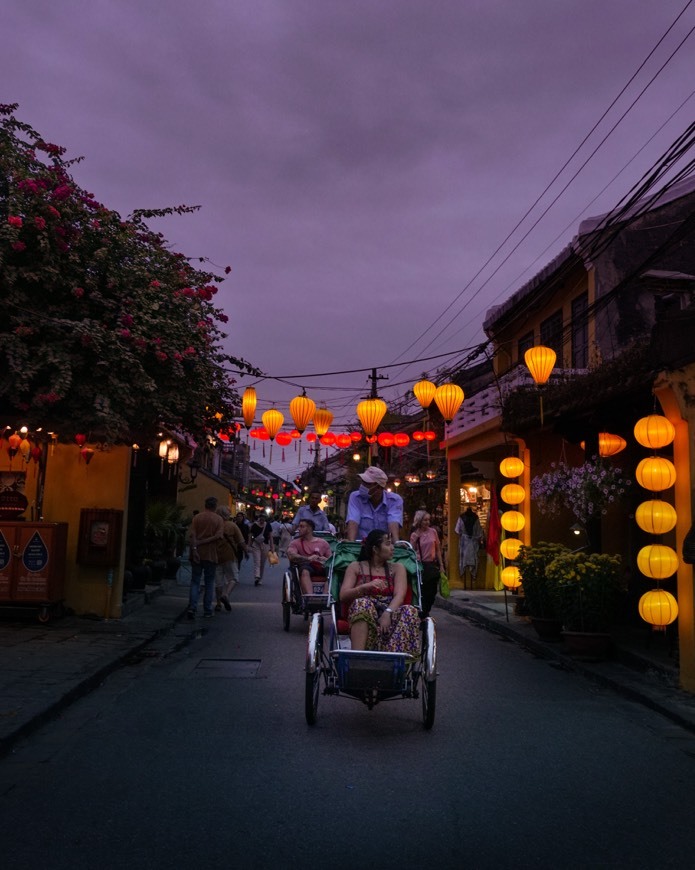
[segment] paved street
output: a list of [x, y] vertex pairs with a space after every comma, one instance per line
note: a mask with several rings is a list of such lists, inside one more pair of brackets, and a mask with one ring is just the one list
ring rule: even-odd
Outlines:
[[175, 634], [152, 646], [151, 653], [110, 675], [104, 685], [23, 742], [0, 763], [4, 868], [168, 868], [192, 865], [203, 868], [407, 866], [548, 868], [645, 867], [691, 868], [690, 823], [695, 737], [662, 717], [520, 648], [449, 612], [436, 612], [440, 655], [437, 720], [431, 733], [422, 730], [420, 702], [404, 700], [381, 705], [371, 712], [354, 700], [320, 697], [318, 725], [310, 729], [303, 719], [304, 622], [293, 616], [289, 634], [282, 630], [277, 567], [259, 589], [252, 586], [246, 564], [230, 612], [202, 621], [191, 643], [177, 651]]

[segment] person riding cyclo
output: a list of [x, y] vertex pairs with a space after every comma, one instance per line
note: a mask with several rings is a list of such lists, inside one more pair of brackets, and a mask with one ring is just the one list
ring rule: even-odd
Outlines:
[[314, 536], [314, 521], [305, 517], [298, 522], [298, 535], [289, 545], [287, 549], [287, 555], [291, 565], [295, 566], [299, 574], [301, 589], [304, 594], [312, 594], [314, 590], [313, 585], [315, 581], [326, 582], [326, 572], [325, 565], [331, 557], [331, 548], [326, 540]]

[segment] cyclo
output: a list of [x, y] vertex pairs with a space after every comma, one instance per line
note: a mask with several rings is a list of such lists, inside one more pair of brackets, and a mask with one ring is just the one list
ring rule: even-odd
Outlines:
[[[329, 566], [330, 618], [317, 611], [312, 616], [308, 637], [305, 670], [305, 713], [307, 724], [314, 725], [317, 719], [319, 695], [335, 696], [340, 695], [362, 701], [371, 710], [381, 701], [421, 698], [424, 728], [430, 729], [434, 723], [436, 699], [436, 633], [434, 620], [430, 617], [421, 620], [419, 656], [402, 653], [351, 649], [346, 604], [340, 601], [340, 588], [346, 567], [359, 556], [360, 542], [338, 542]], [[394, 548], [393, 561], [403, 563], [408, 577], [410, 594], [405, 603], [411, 603], [419, 608], [421, 583], [420, 564], [411, 545], [405, 541], [398, 541]]]
[[[330, 605], [328, 577], [321, 579], [316, 577], [312, 583], [313, 589], [311, 594], [303, 593], [297, 567], [292, 564], [283, 575], [282, 592], [282, 607], [283, 627], [285, 631], [289, 631], [291, 614], [302, 615], [305, 621], [315, 612], [329, 609]], [[315, 536], [328, 542], [334, 554], [338, 542], [335, 536], [326, 532], [314, 532]]]

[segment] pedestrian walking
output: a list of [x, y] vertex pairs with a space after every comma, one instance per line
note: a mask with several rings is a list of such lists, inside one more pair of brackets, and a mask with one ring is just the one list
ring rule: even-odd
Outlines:
[[410, 542], [417, 554], [418, 558], [422, 564], [421, 591], [421, 608], [423, 617], [429, 616], [436, 596], [439, 581], [440, 573], [444, 571], [444, 565], [439, 535], [437, 531], [431, 524], [431, 516], [427, 511], [419, 510], [414, 517], [414, 529], [410, 537]]
[[264, 513], [259, 513], [251, 525], [250, 532], [250, 547], [254, 565], [254, 583], [256, 586], [261, 585], [263, 577], [266, 560], [269, 552], [275, 552], [275, 547], [272, 532], [272, 528]]
[[218, 515], [224, 520], [223, 537], [217, 541], [217, 549], [218, 563], [216, 571], [216, 582], [215, 586], [216, 600], [215, 611], [221, 611], [222, 607], [227, 611], [231, 611], [231, 604], [229, 600], [229, 595], [239, 581], [239, 564], [237, 560], [239, 552], [243, 554], [246, 548], [241, 531], [238, 526], [231, 518], [231, 512], [228, 506], [220, 506], [217, 510]]
[[217, 541], [223, 537], [224, 521], [216, 512], [218, 505], [216, 497], [207, 497], [204, 504], [204, 510], [193, 517], [190, 527], [189, 533], [191, 560], [191, 580], [187, 613], [188, 619], [194, 619], [197, 611], [201, 580], [205, 583], [203, 606], [204, 618], [213, 617], [213, 600], [218, 559], [217, 552]]

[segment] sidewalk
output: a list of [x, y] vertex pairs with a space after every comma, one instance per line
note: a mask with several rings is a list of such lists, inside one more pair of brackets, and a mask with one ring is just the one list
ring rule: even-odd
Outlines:
[[[140, 596], [139, 607], [119, 620], [93, 620], [70, 616], [42, 626], [33, 614], [0, 616], [0, 757], [8, 753], [16, 741], [49, 720], [74, 701], [94, 689], [115, 669], [161, 650], [182, 647], [202, 631], [202, 620], [183, 620], [188, 594], [187, 586], [171, 581]], [[695, 697], [677, 689], [677, 671], [660, 636], [646, 648], [646, 634], [622, 629], [615, 633], [616, 651], [612, 661], [594, 663], [577, 661], [564, 652], [562, 643], [550, 643], [539, 640], [527, 619], [514, 614], [515, 596], [494, 592], [453, 590], [450, 599], [437, 598], [437, 605], [513, 640], [537, 655], [557, 662], [656, 711], [695, 733]]]

